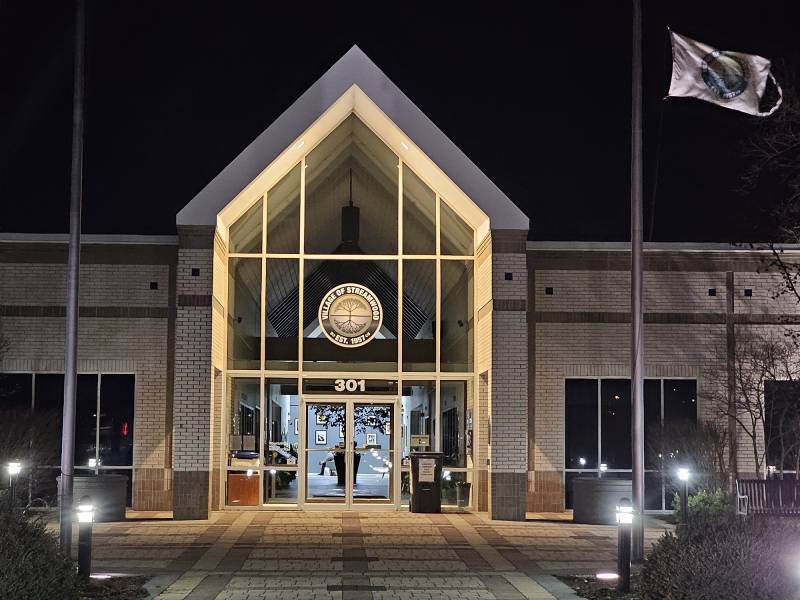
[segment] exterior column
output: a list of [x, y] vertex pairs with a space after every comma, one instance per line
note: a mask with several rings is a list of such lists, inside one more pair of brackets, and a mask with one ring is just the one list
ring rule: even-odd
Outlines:
[[527, 277], [526, 230], [492, 230], [492, 268], [491, 369], [489, 403], [489, 511], [491, 519], [512, 520], [524, 520], [526, 511], [528, 472], [528, 380]]
[[210, 485], [212, 378], [211, 340], [212, 322], [212, 273], [214, 238], [214, 227], [202, 226], [178, 226], [179, 242], [177, 277], [177, 311], [175, 341], [175, 364], [173, 430], [173, 514], [175, 520], [208, 519], [210, 510]]

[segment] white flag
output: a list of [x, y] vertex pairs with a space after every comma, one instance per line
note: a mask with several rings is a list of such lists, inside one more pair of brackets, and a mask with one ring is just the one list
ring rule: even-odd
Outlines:
[[[673, 59], [672, 78], [668, 96], [695, 97], [731, 109], [758, 116], [767, 116], [775, 112], [782, 102], [782, 92], [770, 71], [771, 64], [769, 60], [760, 56], [720, 50], [670, 31]], [[768, 112], [760, 112], [759, 105], [769, 77], [778, 89], [779, 97], [775, 105]]]

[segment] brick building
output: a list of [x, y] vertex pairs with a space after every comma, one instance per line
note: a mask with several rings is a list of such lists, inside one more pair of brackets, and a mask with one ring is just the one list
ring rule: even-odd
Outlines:
[[[601, 462], [622, 475], [630, 471], [628, 419], [629, 260], [626, 245], [528, 242], [529, 219], [362, 53], [354, 47], [176, 215], [176, 236], [82, 236], [76, 465], [82, 472], [110, 471], [129, 475], [131, 506], [141, 510], [172, 510], [176, 519], [204, 518], [211, 509], [399, 508], [409, 503], [409, 453], [416, 448], [443, 452], [443, 501], [488, 511], [497, 519], [523, 519], [526, 511], [559, 511], [569, 504], [571, 477], [599, 472]], [[764, 257], [756, 251], [702, 244], [653, 246], [646, 249], [645, 322], [647, 395], [658, 420], [715, 418], [704, 376], [727, 369], [725, 352], [737, 327], [781, 329], [797, 308], [789, 300], [771, 300], [776, 279], [759, 273]], [[66, 286], [66, 236], [5, 234], [0, 237], [0, 325], [10, 348], [0, 361], [6, 400], [40, 413], [60, 411]], [[661, 509], [669, 478], [653, 468], [648, 475], [649, 508]], [[740, 468], [747, 469], [748, 454], [741, 452]]]

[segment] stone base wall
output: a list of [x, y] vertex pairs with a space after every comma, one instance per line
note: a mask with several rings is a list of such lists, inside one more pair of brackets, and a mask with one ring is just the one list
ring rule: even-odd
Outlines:
[[491, 519], [503, 520], [524, 521], [526, 517], [526, 483], [527, 475], [523, 473], [511, 472], [490, 472], [489, 491], [490, 502], [489, 515]]
[[173, 475], [173, 519], [178, 520], [201, 520], [208, 519], [210, 511], [209, 480], [209, 471], [176, 471]]

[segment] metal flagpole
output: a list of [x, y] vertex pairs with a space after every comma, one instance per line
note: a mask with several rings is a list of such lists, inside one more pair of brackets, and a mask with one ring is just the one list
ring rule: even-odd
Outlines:
[[633, 0], [631, 138], [631, 326], [631, 343], [632, 459], [632, 490], [634, 510], [637, 516], [634, 520], [632, 535], [632, 561], [643, 561], [644, 541], [643, 514], [644, 502], [644, 422], [643, 389], [643, 312], [642, 303], [643, 273], [642, 269], [643, 235], [642, 201], [643, 193], [642, 168], [642, 17], [641, 0]]
[[66, 323], [65, 363], [61, 461], [60, 514], [60, 547], [65, 554], [70, 555], [72, 536], [75, 414], [77, 371], [78, 305], [80, 256], [84, 113], [85, 10], [85, 0], [78, 0], [76, 8], [73, 106], [72, 121], [72, 146], [70, 192], [70, 221]]

